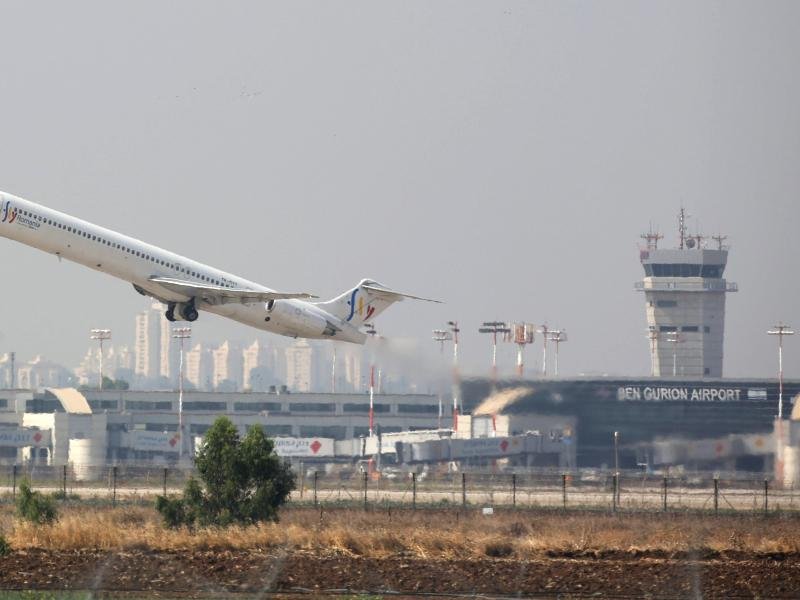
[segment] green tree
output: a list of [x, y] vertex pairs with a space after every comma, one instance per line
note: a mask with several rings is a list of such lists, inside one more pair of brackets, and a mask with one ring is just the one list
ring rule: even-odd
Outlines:
[[157, 497], [156, 506], [167, 526], [192, 525], [196, 524], [225, 526], [234, 523], [252, 523], [277, 519], [279, 507], [285, 503], [295, 486], [295, 478], [289, 464], [275, 454], [273, 441], [266, 436], [259, 425], [252, 426], [241, 439], [234, 424], [226, 417], [219, 417], [206, 433], [205, 440], [195, 459], [201, 482], [193, 478], [188, 481], [182, 498]]
[[58, 518], [56, 506], [53, 499], [31, 489], [30, 484], [27, 480], [23, 480], [20, 484], [20, 492], [16, 502], [17, 513], [23, 519], [36, 524], [48, 524], [53, 522]]

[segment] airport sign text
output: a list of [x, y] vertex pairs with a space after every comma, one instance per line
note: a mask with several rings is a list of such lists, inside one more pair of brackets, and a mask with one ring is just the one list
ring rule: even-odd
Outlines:
[[701, 402], [722, 402], [739, 401], [741, 397], [741, 390], [736, 388], [722, 388], [700, 387], [695, 388], [656, 386], [627, 386], [617, 388], [617, 399], [624, 401], [678, 401]]

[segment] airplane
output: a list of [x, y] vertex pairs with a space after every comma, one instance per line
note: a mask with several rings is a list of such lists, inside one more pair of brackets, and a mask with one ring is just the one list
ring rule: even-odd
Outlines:
[[262, 330], [294, 338], [324, 339], [361, 344], [366, 343], [367, 335], [362, 329], [392, 304], [406, 298], [440, 303], [436, 300], [395, 291], [371, 279], [363, 279], [353, 288], [327, 302], [309, 302], [317, 296], [311, 294], [278, 292], [264, 286], [127, 236], [4, 192], [0, 192], [0, 236], [16, 241], [129, 282], [139, 294], [151, 297], [166, 305], [165, 317], [170, 321], [197, 321], [200, 311], [207, 311]]

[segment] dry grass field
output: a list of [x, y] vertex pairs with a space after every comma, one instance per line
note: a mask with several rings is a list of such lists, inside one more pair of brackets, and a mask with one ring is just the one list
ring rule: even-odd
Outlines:
[[800, 589], [800, 519], [776, 513], [767, 517], [750, 513], [737, 515], [570, 513], [538, 510], [499, 511], [486, 517], [478, 510], [378, 510], [291, 508], [282, 511], [280, 523], [222, 529], [172, 530], [164, 528], [153, 508], [137, 506], [99, 507], [75, 505], [62, 507], [60, 518], [54, 525], [34, 526], [17, 520], [8, 504], [0, 508], [0, 527], [12, 550], [0, 558], [0, 597], [8, 590], [69, 590], [89, 594], [85, 597], [106, 597], [261, 598], [283, 593], [306, 594], [315, 597], [368, 594], [372, 597], [418, 597], [420, 593], [456, 597], [515, 597], [574, 598], [597, 597], [630, 598], [796, 598]]
[[684, 553], [698, 551], [772, 553], [800, 553], [800, 519], [794, 517], [735, 515], [649, 514], [568, 513], [525, 511], [499, 511], [488, 517], [479, 511], [433, 510], [366, 511], [351, 509], [316, 510], [309, 508], [284, 509], [279, 523], [221, 529], [171, 530], [164, 527], [154, 509], [139, 507], [91, 508], [78, 506], [64, 509], [54, 525], [36, 526], [18, 520], [7, 505], [0, 514], [0, 528], [14, 549], [36, 548], [54, 550], [98, 549], [107, 550], [146, 549], [154, 550], [203, 549], [231, 550], [276, 549], [380, 558], [394, 555], [447, 559], [485, 557], [507, 557], [526, 558], [563, 553], [621, 552], [626, 553]]

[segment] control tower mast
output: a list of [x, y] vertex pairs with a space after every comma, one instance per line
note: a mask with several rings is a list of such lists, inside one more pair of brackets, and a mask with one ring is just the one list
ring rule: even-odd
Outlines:
[[682, 207], [678, 222], [679, 246], [675, 249], [657, 248], [663, 236], [651, 230], [641, 236], [646, 242], [646, 246], [640, 249], [640, 259], [645, 272], [643, 280], [634, 286], [645, 294], [648, 330], [651, 345], [652, 375], [659, 377], [671, 376], [686, 377], [722, 377], [725, 304], [726, 293], [738, 291], [737, 285], [726, 281], [723, 276], [727, 261], [728, 247], [723, 245], [724, 236], [714, 236], [717, 248], [707, 248], [704, 235], [687, 235], [686, 214]]

